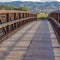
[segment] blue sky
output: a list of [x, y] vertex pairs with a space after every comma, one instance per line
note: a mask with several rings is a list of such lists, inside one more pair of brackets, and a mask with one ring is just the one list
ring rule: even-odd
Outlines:
[[60, 0], [0, 0], [0, 2], [5, 2], [16, 1], [31, 1], [36, 2], [47, 1], [59, 1], [60, 3]]

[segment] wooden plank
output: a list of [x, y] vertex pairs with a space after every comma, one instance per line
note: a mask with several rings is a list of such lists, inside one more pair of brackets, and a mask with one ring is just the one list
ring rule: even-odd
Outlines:
[[[36, 30], [39, 24], [37, 23], [36, 25], [36, 22], [34, 22], [30, 24], [16, 33], [14, 35], [7, 39], [3, 42], [1, 43], [0, 48], [0, 59], [3, 60], [11, 60], [9, 59], [14, 60], [19, 60], [23, 59], [23, 57], [27, 48], [28, 48], [30, 42], [32, 37], [33, 37], [34, 33], [32, 34], [31, 35], [31, 36], [27, 42], [26, 40], [28, 39], [24, 40], [25, 36], [27, 36], [30, 30], [32, 31], [35, 27], [35, 33], [36, 31]], [[14, 44], [14, 48], [13, 46]], [[20, 48], [19, 49], [19, 47], [20, 47]], [[5, 51], [5, 52], [4, 53], [4, 51]], [[8, 53], [8, 54], [7, 55], [7, 53]]]
[[60, 51], [59, 44], [56, 37], [54, 32], [50, 24], [46, 19], [45, 21], [43, 20], [39, 21], [36, 21], [30, 24], [24, 28], [20, 30], [4, 41], [0, 44], [0, 60], [59, 60], [60, 58], [59, 59], [60, 55]]

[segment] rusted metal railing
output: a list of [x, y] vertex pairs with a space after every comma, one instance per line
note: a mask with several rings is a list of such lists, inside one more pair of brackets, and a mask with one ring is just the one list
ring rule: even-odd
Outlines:
[[19, 28], [25, 24], [29, 23], [36, 20], [36, 14], [35, 14], [31, 12], [23, 11], [9, 10], [0, 10], [0, 41], [5, 39], [7, 37], [11, 35], [11, 33], [12, 35], [14, 31], [15, 33]]
[[[60, 40], [60, 21], [59, 23], [60, 20], [57, 18], [60, 17], [60, 15], [58, 16], [59, 13], [56, 11], [57, 12], [53, 12], [49, 14], [49, 20], [52, 25], [53, 26], [55, 31], [57, 34], [57, 35], [59, 38]], [[57, 15], [57, 13], [58, 13], [58, 14]]]

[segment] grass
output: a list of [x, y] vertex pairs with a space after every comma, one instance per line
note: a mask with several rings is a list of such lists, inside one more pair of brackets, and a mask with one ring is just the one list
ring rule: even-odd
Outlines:
[[48, 18], [48, 14], [46, 13], [39, 13], [38, 15], [37, 13], [37, 18], [42, 19], [47, 19]]

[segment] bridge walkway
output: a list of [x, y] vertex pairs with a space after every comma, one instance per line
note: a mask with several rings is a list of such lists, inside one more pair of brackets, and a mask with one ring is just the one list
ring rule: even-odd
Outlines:
[[38, 21], [35, 21], [26, 26], [20, 30], [18, 31], [10, 37], [2, 42], [1, 44], [0, 42], [0, 60], [60, 60], [60, 47], [57, 39], [54, 32], [52, 27], [51, 26], [51, 25], [48, 20], [42, 20]]

